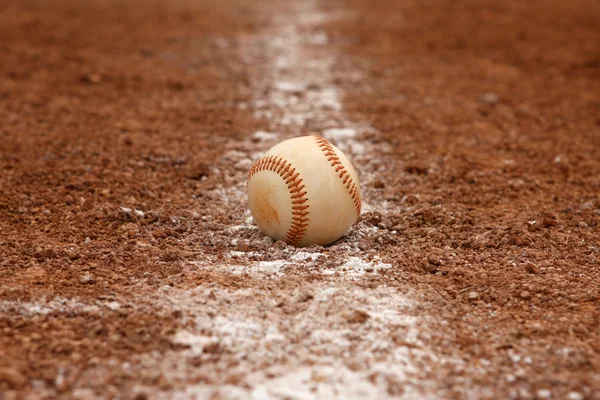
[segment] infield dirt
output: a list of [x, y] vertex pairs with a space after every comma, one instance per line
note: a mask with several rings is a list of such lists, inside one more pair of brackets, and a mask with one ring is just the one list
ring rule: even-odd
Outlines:
[[[174, 1], [88, 0], [0, 2], [0, 399], [92, 398], [303, 399], [441, 398], [600, 399], [600, 4], [596, 1], [361, 1]], [[361, 178], [364, 209], [359, 222], [333, 246], [297, 249], [264, 237], [252, 222], [245, 198], [246, 175], [253, 162], [279, 140], [316, 133], [324, 136], [350, 156]]]

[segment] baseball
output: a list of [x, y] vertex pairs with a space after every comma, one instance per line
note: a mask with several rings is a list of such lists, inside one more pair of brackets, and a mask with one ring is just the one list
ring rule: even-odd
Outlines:
[[300, 247], [312, 245], [328, 245], [340, 238], [356, 220], [360, 214], [361, 206], [361, 196], [358, 175], [348, 158], [338, 149], [324, 138], [316, 135], [293, 138], [282, 142], [274, 146], [255, 162], [248, 174], [247, 189], [250, 210], [255, 222], [263, 233], [276, 240], [283, 240], [289, 244]]

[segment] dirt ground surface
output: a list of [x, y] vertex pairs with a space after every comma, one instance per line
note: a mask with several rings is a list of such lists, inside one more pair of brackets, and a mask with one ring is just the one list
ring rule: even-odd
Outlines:
[[[240, 1], [24, 0], [0, 2], [0, 399], [384, 399], [388, 398], [533, 399], [600, 399], [600, 2], [593, 0], [550, 1], [408, 0]], [[328, 247], [295, 248], [265, 237], [255, 226], [247, 207], [246, 176], [253, 162], [275, 143], [288, 138], [318, 133], [349, 154], [360, 175], [364, 206], [361, 218], [342, 239]]]

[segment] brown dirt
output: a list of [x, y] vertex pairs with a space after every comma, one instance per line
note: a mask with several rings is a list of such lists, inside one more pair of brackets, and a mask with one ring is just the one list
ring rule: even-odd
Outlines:
[[[343, 398], [543, 398], [600, 399], [600, 27], [600, 7], [596, 1], [545, 2], [412, 1], [244, 2], [147, 1], [142, 9], [131, 0], [43, 2], [28, 0], [0, 5], [0, 398]], [[249, 220], [243, 180], [254, 159], [280, 139], [308, 133], [322, 133], [351, 155], [361, 176], [365, 211], [356, 226], [334, 246], [298, 250], [264, 237]]]

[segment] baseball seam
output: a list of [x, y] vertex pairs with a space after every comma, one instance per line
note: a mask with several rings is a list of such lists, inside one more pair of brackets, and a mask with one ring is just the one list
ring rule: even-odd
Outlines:
[[286, 184], [290, 194], [292, 202], [292, 221], [287, 233], [283, 240], [290, 245], [298, 245], [303, 238], [308, 228], [308, 212], [309, 205], [305, 204], [308, 200], [303, 182], [299, 175], [290, 163], [280, 157], [272, 156], [268, 156], [259, 158], [249, 171], [247, 182], [248, 183], [253, 175], [261, 171], [268, 170], [276, 173], [283, 179]]
[[314, 137], [322, 151], [327, 158], [328, 161], [335, 172], [342, 181], [351, 197], [355, 207], [358, 216], [360, 216], [362, 202], [358, 185], [354, 182], [346, 168], [343, 165], [331, 143], [325, 139], [315, 134]]

